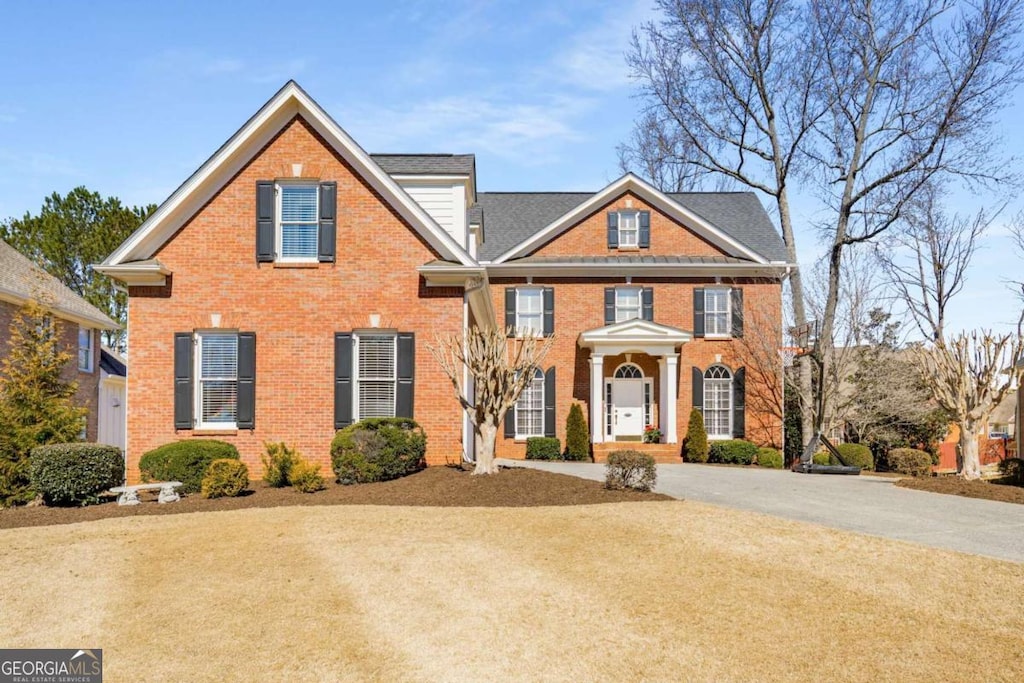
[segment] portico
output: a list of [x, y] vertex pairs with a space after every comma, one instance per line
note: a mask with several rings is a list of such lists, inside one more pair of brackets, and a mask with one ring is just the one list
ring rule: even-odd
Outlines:
[[[594, 444], [612, 441], [641, 441], [645, 426], [654, 424], [655, 400], [654, 373], [644, 371], [643, 366], [652, 367], [651, 359], [657, 362], [657, 425], [662, 433], [661, 443], [674, 444], [678, 442], [677, 412], [679, 347], [692, 339], [692, 334], [676, 328], [640, 319], [631, 319], [584, 332], [580, 335], [579, 346], [590, 350], [590, 411], [591, 439]], [[606, 367], [606, 360], [614, 359], [616, 367]]]

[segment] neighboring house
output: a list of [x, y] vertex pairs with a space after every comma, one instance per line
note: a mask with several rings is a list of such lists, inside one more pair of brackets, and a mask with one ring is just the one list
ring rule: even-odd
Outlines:
[[5, 242], [0, 241], [0, 343], [0, 354], [6, 355], [10, 324], [15, 314], [27, 300], [34, 299], [47, 307], [54, 317], [62, 345], [71, 355], [72, 359], [64, 373], [67, 380], [78, 381], [75, 403], [88, 409], [83, 437], [89, 441], [95, 441], [102, 408], [98, 402], [99, 392], [100, 334], [102, 330], [117, 329], [118, 325], [97, 308], [90, 304]]
[[[1024, 424], [1024, 394], [1024, 380], [1017, 385], [1016, 398], [1015, 424], [1018, 425]], [[1016, 438], [1016, 457], [1020, 458], [1024, 458], [1024, 438]], [[1018, 362], [1016, 367], [1024, 367], [1024, 358]]]
[[584, 405], [599, 460], [607, 449], [639, 441], [646, 424], [661, 427], [662, 443], [647, 447], [663, 460], [677, 460], [691, 407], [703, 409], [710, 437], [768, 441], [782, 425], [754, 428], [745, 400], [752, 390], [737, 350], [746, 342], [780, 346], [782, 282], [789, 270], [783, 244], [757, 199], [750, 193], [664, 194], [631, 174], [594, 193], [478, 193], [473, 155], [368, 155], [299, 87], [290, 81], [97, 268], [128, 284], [133, 373], [128, 384], [128, 477], [134, 478], [141, 453], [175, 439], [213, 437], [235, 443], [247, 464], [258, 472], [264, 442], [284, 440], [314, 461], [327, 463], [334, 431], [366, 416], [412, 416], [426, 428], [429, 464], [457, 461], [473, 451], [472, 432], [447, 379], [425, 347], [437, 335], [461, 334], [470, 325], [512, 325], [525, 334], [555, 334], [555, 347], [509, 418], [498, 454], [523, 458], [529, 436], [556, 435], [564, 440], [565, 420], [572, 402]]
[[100, 364], [98, 427], [96, 440], [100, 443], [114, 445], [124, 450], [126, 445], [127, 368], [125, 359], [114, 351], [106, 347], [101, 347]]

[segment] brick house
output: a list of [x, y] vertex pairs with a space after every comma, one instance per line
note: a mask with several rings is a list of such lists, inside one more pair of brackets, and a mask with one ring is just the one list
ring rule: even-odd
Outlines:
[[651, 445], [661, 459], [677, 460], [690, 406], [702, 407], [714, 439], [741, 436], [767, 442], [782, 426], [754, 419], [744, 402], [753, 388], [734, 351], [744, 338], [778, 346], [781, 333], [781, 290], [788, 268], [782, 243], [757, 199], [749, 193], [667, 195], [629, 174], [596, 193], [478, 193], [473, 155], [372, 155], [365, 152], [295, 83], [290, 81], [98, 268], [128, 284], [132, 371], [128, 386], [128, 478], [132, 478], [141, 454], [172, 439], [213, 437], [234, 443], [256, 473], [265, 440], [286, 440], [313, 461], [329, 463], [329, 443], [336, 429], [368, 416], [413, 416], [427, 431], [429, 464], [457, 461], [473, 450], [472, 433], [446, 378], [425, 347], [435, 334], [458, 334], [471, 325], [512, 325], [525, 334], [555, 334], [557, 344], [508, 421], [497, 454], [523, 458], [527, 436], [563, 435], [570, 404], [580, 402], [589, 418], [597, 458], [612, 444], [638, 440], [647, 424], [661, 426], [664, 443]]
[[100, 368], [101, 355], [100, 330], [117, 329], [118, 324], [5, 242], [0, 239], [0, 354], [5, 356], [8, 348], [9, 328], [14, 316], [26, 301], [33, 299], [46, 306], [53, 317], [61, 347], [72, 356], [63, 374], [66, 381], [76, 381], [78, 385], [74, 402], [88, 410], [82, 436], [88, 441], [97, 441], [101, 406], [99, 402]]

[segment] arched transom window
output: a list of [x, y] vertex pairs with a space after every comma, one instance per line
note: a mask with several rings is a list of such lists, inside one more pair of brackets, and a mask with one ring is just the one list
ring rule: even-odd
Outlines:
[[633, 364], [624, 364], [616, 370], [614, 377], [617, 379], [643, 379], [643, 374], [639, 367]]
[[733, 377], [731, 372], [724, 366], [716, 365], [708, 368], [704, 375], [704, 419], [706, 431], [709, 437], [730, 437], [732, 433], [731, 427], [732, 409], [732, 389]]

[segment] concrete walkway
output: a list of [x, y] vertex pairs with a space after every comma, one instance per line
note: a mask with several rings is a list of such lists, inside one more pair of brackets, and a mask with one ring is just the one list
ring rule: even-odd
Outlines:
[[[689, 464], [659, 465], [656, 491], [677, 498], [709, 503], [942, 548], [1024, 563], [1024, 505], [1013, 504], [917, 491], [893, 486], [893, 479], [868, 476], [805, 475], [783, 470], [710, 466]], [[523, 466], [603, 481], [605, 466], [601, 464], [499, 460], [503, 466]]]

